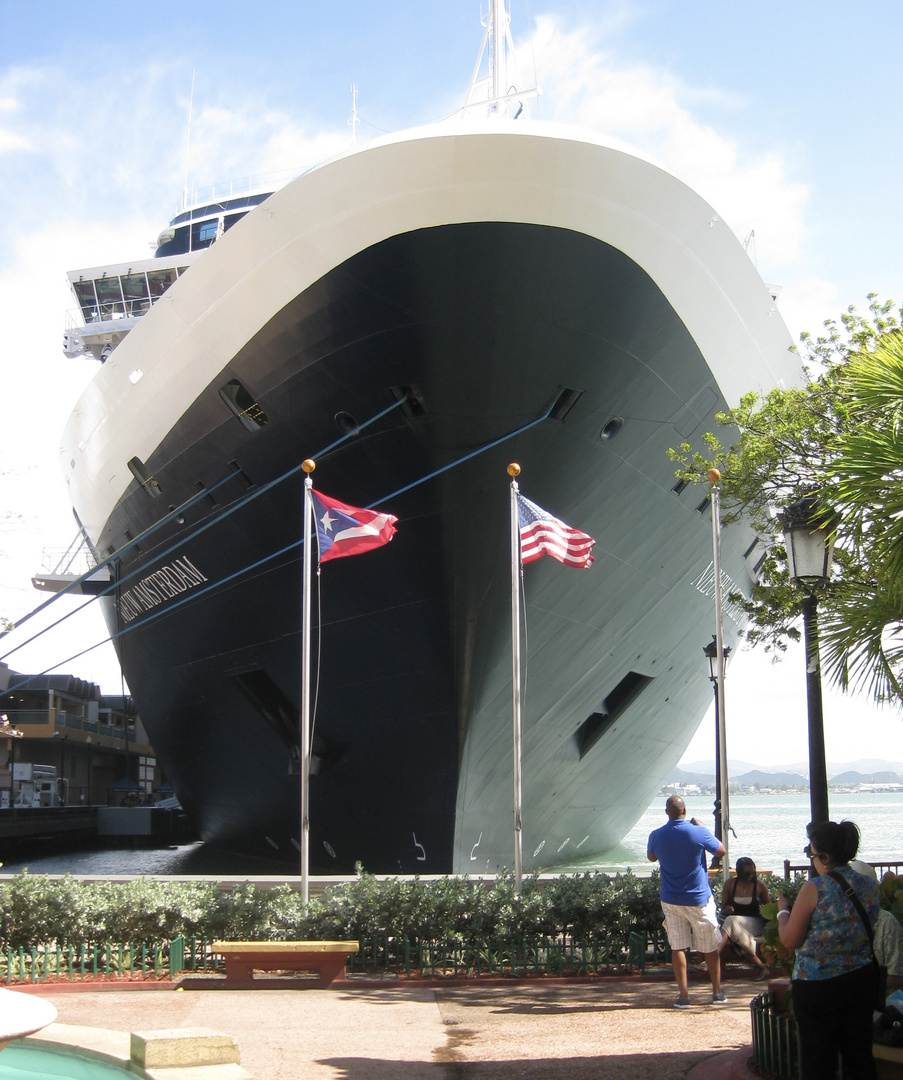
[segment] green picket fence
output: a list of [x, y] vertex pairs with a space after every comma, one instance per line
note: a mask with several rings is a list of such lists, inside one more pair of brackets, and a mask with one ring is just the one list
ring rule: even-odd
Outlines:
[[[644, 971], [647, 964], [667, 963], [671, 958], [663, 932], [631, 933], [624, 935], [601, 935], [589, 941], [542, 937], [510, 939], [416, 941], [380, 933], [360, 941], [360, 951], [349, 958], [349, 972], [395, 972], [404, 976], [445, 977], [552, 975], [567, 976]], [[67, 945], [48, 943], [0, 951], [0, 984], [94, 978], [170, 979], [182, 972], [222, 970], [222, 959], [211, 951], [208, 939], [179, 937], [167, 943], [132, 942]]]
[[167, 943], [132, 942], [67, 945], [52, 943], [0, 950], [0, 982], [10, 983], [93, 978], [134, 978], [157, 979], [169, 978], [183, 971], [207, 970], [219, 966], [218, 959], [211, 953], [207, 940], [179, 937]]
[[0, 956], [0, 980], [9, 983], [81, 978], [128, 977], [159, 978], [168, 974], [170, 969], [169, 945], [130, 942], [87, 945], [36, 945], [29, 948], [7, 949]]
[[349, 972], [393, 971], [407, 975], [461, 977], [488, 975], [557, 975], [611, 974], [645, 970], [646, 963], [668, 962], [670, 958], [663, 932], [631, 934], [599, 936], [589, 941], [579, 941], [566, 937], [557, 938], [537, 937], [513, 940], [496, 938], [466, 940], [456, 937], [438, 941], [411, 941], [406, 937], [393, 937], [380, 933], [361, 940], [359, 952], [349, 958]]

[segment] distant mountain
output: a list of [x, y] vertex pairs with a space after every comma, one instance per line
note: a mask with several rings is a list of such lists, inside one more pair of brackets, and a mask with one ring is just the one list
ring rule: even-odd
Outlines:
[[[714, 777], [716, 770], [716, 765], [714, 759], [705, 759], [692, 762], [680, 762], [676, 768], [692, 773], [698, 773]], [[728, 771], [732, 775], [764, 767], [757, 764], [728, 758]], [[777, 768], [791, 770], [791, 766], [768, 766], [768, 768]]]
[[899, 773], [888, 771], [882, 771], [864, 774], [853, 770], [831, 776], [831, 783], [835, 785], [854, 785], [862, 783], [884, 784], [891, 783], [903, 783], [903, 778]]
[[[775, 768], [751, 766], [746, 763], [732, 760], [729, 764], [729, 776], [731, 784], [739, 784], [745, 787], [808, 787], [808, 765], [792, 765]], [[854, 786], [865, 783], [878, 784], [903, 783], [903, 766], [881, 761], [870, 761], [854, 763], [858, 766], [866, 764], [877, 765], [882, 767], [868, 771], [848, 766], [844, 772], [828, 770], [829, 782], [832, 786]], [[674, 768], [668, 777], [667, 784], [710, 786], [715, 784], [715, 762], [698, 762]]]
[[738, 783], [744, 786], [773, 787], [800, 787], [808, 786], [808, 780], [807, 776], [794, 772], [768, 772], [761, 770], [752, 770], [737, 776], [731, 775], [731, 783]]
[[838, 773], [846, 771], [853, 771], [865, 774], [888, 771], [898, 774], [903, 773], [903, 762], [890, 762], [885, 759], [867, 758], [841, 764], [828, 763], [827, 769], [830, 779]]
[[696, 784], [702, 786], [711, 785], [715, 783], [715, 773], [714, 766], [710, 772], [700, 772], [692, 771], [679, 767], [675, 767], [668, 776], [667, 783], [687, 785]]
[[[827, 762], [828, 779], [833, 783], [838, 775], [853, 772], [865, 775], [888, 772], [903, 775], [903, 762], [890, 762], [885, 759], [867, 758], [845, 763]], [[779, 765], [763, 765], [728, 758], [728, 767], [729, 775], [734, 778], [751, 771], [759, 770], [769, 773], [793, 773], [808, 777], [808, 762], [783, 763]], [[675, 768], [674, 773], [699, 774], [710, 778], [709, 782], [714, 782], [716, 767], [713, 759], [688, 762], [682, 762]], [[840, 783], [848, 782], [840, 779]]]

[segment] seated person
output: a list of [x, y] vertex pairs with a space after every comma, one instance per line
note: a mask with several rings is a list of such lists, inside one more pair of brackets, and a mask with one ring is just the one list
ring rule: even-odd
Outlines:
[[768, 891], [764, 883], [758, 880], [755, 862], [750, 858], [740, 858], [736, 864], [736, 877], [727, 880], [723, 888], [721, 911], [724, 920], [721, 927], [723, 936], [720, 948], [723, 963], [723, 951], [729, 942], [759, 968], [758, 979], [765, 979], [770, 971], [756, 953], [757, 939], [761, 936], [765, 921], [760, 912], [760, 905], [771, 902]]

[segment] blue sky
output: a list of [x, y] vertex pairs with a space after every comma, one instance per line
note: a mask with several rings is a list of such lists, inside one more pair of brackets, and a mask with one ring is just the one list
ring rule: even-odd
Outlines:
[[[479, 0], [262, 4], [171, 2], [90, 9], [59, 0], [30, 4], [0, 0], [0, 317], [7, 336], [1, 360], [5, 405], [0, 446], [1, 505], [24, 516], [5, 529], [0, 567], [0, 612], [14, 619], [36, 604], [28, 579], [41, 564], [41, 549], [63, 549], [75, 533], [58, 468], [58, 438], [72, 405], [93, 372], [93, 362], [65, 360], [60, 352], [65, 313], [74, 306], [64, 282], [66, 270], [143, 256], [176, 207], [185, 181], [188, 109], [194, 79], [188, 179], [192, 188], [271, 170], [299, 170], [348, 146], [352, 82], [358, 86], [359, 140], [448, 116], [462, 104], [481, 39]], [[733, 4], [708, 0], [511, 0], [522, 85], [538, 83], [544, 93], [530, 105], [533, 118], [584, 125], [617, 137], [652, 155], [698, 190], [742, 240], [755, 232], [749, 247], [765, 280], [783, 286], [779, 305], [794, 338], [875, 292], [903, 302], [903, 222], [899, 213], [901, 69], [894, 52], [903, 34], [903, 5], [881, 0], [866, 7], [837, 2]], [[98, 620], [10, 656], [11, 666], [37, 671], [101, 636]], [[903, 723], [867, 712], [875, 754], [903, 761]], [[108, 650], [100, 650], [66, 667], [116, 692], [120, 678]], [[845, 734], [854, 704], [842, 700], [829, 722], [828, 757], [861, 756]], [[760, 658], [739, 657], [731, 679], [753, 670], [751, 699], [778, 682]], [[791, 679], [761, 722], [765, 729], [786, 710], [804, 716]], [[797, 737], [780, 761], [805, 759], [805, 739]], [[736, 739], [757, 728], [741, 715]], [[742, 744], [735, 755], [757, 760]], [[789, 674], [798, 660], [792, 657], [781, 666]]]

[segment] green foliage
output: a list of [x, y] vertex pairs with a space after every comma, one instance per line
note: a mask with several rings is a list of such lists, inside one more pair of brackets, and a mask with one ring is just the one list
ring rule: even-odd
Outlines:
[[865, 689], [877, 700], [903, 701], [903, 644], [896, 632], [903, 626], [903, 363], [903, 312], [871, 295], [866, 317], [850, 306], [838, 322], [827, 320], [822, 336], [801, 335], [801, 351], [807, 385], [746, 394], [737, 407], [716, 416], [717, 431], [705, 433], [698, 447], [686, 442], [669, 451], [679, 479], [702, 483], [711, 467], [719, 469], [724, 523], [744, 517], [763, 541], [767, 553], [759, 568], [760, 579], [749, 597], [734, 593], [729, 598], [750, 616], [747, 640], [781, 652], [789, 639], [798, 640], [801, 593], [789, 580], [786, 555], [775, 511], [807, 495], [816, 494], [822, 503], [839, 511], [832, 580], [820, 590], [821, 640], [827, 676], [841, 686]]
[[[795, 953], [782, 944], [779, 933], [779, 927], [777, 918], [778, 904], [776, 899], [773, 903], [761, 905], [760, 909], [765, 921], [761, 948], [762, 958], [767, 965], [776, 971], [781, 970], [788, 973], [792, 970]], [[773, 877], [767, 881], [770, 895], [782, 894], [792, 905], [803, 885], [808, 879], [807, 875], [796, 872], [791, 880]]]
[[662, 921], [659, 872], [657, 868], [649, 878], [639, 879], [629, 871], [613, 878], [601, 873], [587, 873], [581, 876], [561, 877], [547, 884], [544, 891], [550, 905], [550, 914], [556, 925], [576, 939], [590, 939], [594, 936], [614, 932], [626, 933], [632, 930], [659, 930]]
[[304, 907], [299, 894], [286, 883], [265, 891], [246, 881], [229, 892], [211, 883], [192, 883], [143, 878], [127, 882], [79, 883], [69, 875], [55, 881], [41, 875], [19, 874], [0, 885], [0, 948], [19, 948], [41, 943], [79, 946], [115, 941], [165, 942], [176, 937], [218, 939], [367, 939], [377, 935], [419, 942], [458, 940], [461, 944], [477, 941], [566, 935], [585, 940], [661, 928], [658, 874], [642, 879], [629, 874], [613, 876], [591, 873], [562, 877], [541, 883], [536, 877], [526, 879], [518, 896], [512, 874], [503, 874], [490, 883], [452, 876], [426, 882], [417, 878], [380, 880], [361, 871], [355, 880], [332, 887]]

